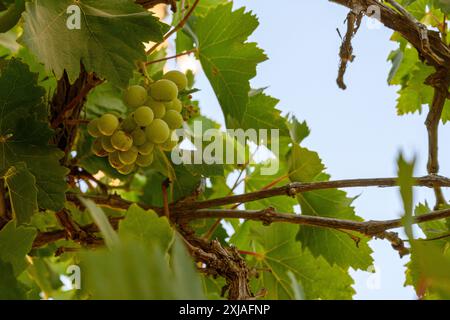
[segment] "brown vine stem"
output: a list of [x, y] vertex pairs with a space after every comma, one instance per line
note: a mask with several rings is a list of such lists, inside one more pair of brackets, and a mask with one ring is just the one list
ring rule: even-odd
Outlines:
[[197, 6], [199, 2], [199, 0], [195, 0], [195, 1], [192, 5], [189, 10], [183, 18], [179, 21], [177, 25], [173, 28], [165, 35], [164, 34], [163, 40], [159, 43], [154, 44], [146, 53], [148, 55], [152, 53], [159, 45], [165, 41], [172, 35], [177, 32], [184, 27], [185, 24], [194, 11]]
[[[434, 87], [434, 95], [432, 104], [431, 104], [429, 112], [425, 122], [428, 134], [428, 157], [427, 170], [430, 175], [436, 175], [439, 171], [438, 144], [438, 130], [442, 112], [447, 98], [450, 79], [449, 73], [442, 69], [426, 79], [426, 83]], [[447, 202], [440, 186], [434, 186], [434, 190], [436, 198], [436, 209]]]
[[361, 12], [370, 13], [375, 8], [379, 9], [379, 15], [381, 23], [388, 28], [398, 32], [418, 50], [423, 58], [432, 66], [450, 69], [450, 49], [442, 40], [439, 32], [424, 29], [420, 24], [418, 24], [408, 16], [401, 13], [395, 9], [383, 4], [377, 0], [328, 0], [344, 6], [356, 12]]
[[[397, 178], [374, 178], [372, 179], [353, 179], [306, 183], [301, 183], [295, 182], [283, 186], [255, 192], [208, 200], [195, 202], [184, 202], [181, 204], [175, 204], [170, 207], [172, 212], [178, 212], [216, 207], [232, 204], [249, 202], [262, 199], [283, 195], [294, 196], [298, 193], [327, 189], [360, 187], [394, 187], [398, 185]], [[123, 199], [118, 195], [114, 194], [106, 195], [101, 195], [83, 194], [83, 197], [90, 199], [100, 206], [123, 210], [126, 210], [134, 203]], [[436, 175], [431, 175], [427, 176], [415, 178], [415, 186], [429, 187], [432, 188], [436, 186], [446, 187], [450, 187], [450, 179]], [[139, 203], [137, 204], [145, 210], [152, 210], [161, 215], [164, 213], [163, 208]], [[78, 194], [69, 192], [66, 195], [66, 199], [74, 203], [79, 206], [82, 206], [78, 199]]]
[[[391, 29], [399, 33], [416, 48], [421, 58], [436, 69], [436, 73], [427, 79], [426, 83], [434, 88], [434, 98], [426, 122], [429, 144], [429, 158], [427, 168], [430, 175], [437, 174], [439, 169], [438, 158], [438, 128], [444, 104], [448, 96], [448, 89], [450, 81], [450, 49], [440, 33], [432, 30], [428, 30], [426, 26], [421, 23], [397, 2], [394, 0], [384, 0], [391, 6], [388, 6], [376, 0], [328, 0], [347, 7], [351, 9], [353, 13], [359, 13], [363, 12], [367, 14], [377, 8], [379, 12], [379, 18], [382, 24]], [[436, 208], [446, 202], [440, 186], [434, 185], [434, 190], [436, 198]]]
[[[354, 231], [372, 237], [378, 237], [382, 238], [386, 236], [386, 231], [391, 229], [400, 228], [403, 224], [401, 219], [395, 219], [383, 221], [364, 221], [364, 222], [323, 217], [292, 214], [276, 212], [272, 207], [264, 210], [241, 210], [219, 209], [204, 209], [189, 211], [172, 212], [172, 216], [178, 224], [184, 225], [187, 222], [199, 219], [212, 218], [230, 218], [260, 221], [267, 225], [273, 223], [288, 223], [341, 230]], [[33, 245], [34, 248], [41, 247], [49, 243], [65, 238], [67, 234], [66, 230], [60, 230], [56, 231], [48, 232], [38, 234]], [[430, 213], [415, 217], [413, 223], [415, 224], [444, 219], [450, 217], [450, 209], [432, 211]], [[79, 227], [88, 234], [92, 234], [99, 231], [95, 224]], [[118, 224], [123, 217], [110, 218], [111, 225], [117, 230]]]
[[[98, 205], [102, 207], [106, 207], [114, 209], [123, 210], [127, 210], [134, 202], [123, 199], [117, 194], [107, 195], [100, 195], [82, 194], [83, 198], [89, 199], [93, 201]], [[68, 192], [70, 193], [66, 193], [66, 199], [71, 202], [80, 207], [84, 207], [83, 206], [77, 197], [81, 194], [76, 193], [72, 193]], [[163, 214], [162, 208], [148, 205], [141, 203], [137, 203], [142, 209], [147, 210], [152, 210], [161, 215]]]
[[144, 63], [145, 66], [165, 61], [178, 58], [179, 57], [193, 53], [197, 52], [197, 50], [195, 47], [194, 49], [188, 50], [178, 54], [162, 58], [150, 61]]
[[104, 82], [104, 80], [99, 79], [93, 74], [88, 74], [87, 83], [80, 91], [64, 108], [51, 123], [52, 128], [58, 127], [64, 120], [68, 112], [72, 110], [84, 100], [90, 91], [98, 85]]
[[338, 87], [345, 91], [347, 87], [344, 81], [344, 77], [347, 67], [348, 63], [353, 61], [355, 57], [353, 54], [352, 39], [356, 34], [361, 22], [362, 18], [362, 14], [360, 13], [357, 14], [351, 11], [347, 14], [347, 30], [342, 43], [339, 54], [340, 62], [337, 80]]
[[[274, 188], [243, 194], [197, 202], [185, 203], [179, 205], [175, 204], [173, 208], [180, 209], [199, 209], [215, 207], [232, 204], [249, 202], [262, 199], [283, 195], [295, 196], [296, 194], [310, 191], [326, 189], [361, 187], [393, 187], [398, 185], [397, 178], [374, 178], [372, 179], [355, 179], [328, 181], [321, 182], [305, 183], [294, 182], [281, 187]], [[415, 186], [432, 187], [439, 186], [446, 187], [450, 187], [450, 179], [436, 175], [427, 176], [415, 178]]]
[[[373, 220], [364, 222], [338, 219], [324, 217], [300, 215], [289, 213], [283, 213], [277, 212], [272, 208], [261, 210], [238, 210], [216, 209], [202, 209], [191, 212], [179, 213], [176, 218], [180, 221], [188, 221], [209, 218], [233, 218], [260, 221], [268, 225], [277, 222], [281, 222], [327, 228], [354, 231], [369, 236], [376, 236], [388, 230], [402, 227], [403, 224], [402, 219], [397, 219], [382, 221], [377, 221]], [[442, 219], [450, 217], [450, 209], [434, 211], [430, 213], [415, 217], [413, 223], [415, 224]]]

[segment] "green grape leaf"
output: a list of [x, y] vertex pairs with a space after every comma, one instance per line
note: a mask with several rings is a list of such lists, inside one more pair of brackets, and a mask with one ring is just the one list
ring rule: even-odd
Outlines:
[[16, 57], [29, 66], [31, 72], [38, 73], [38, 84], [42, 87], [51, 95], [56, 91], [57, 81], [53, 73], [46, 70], [44, 65], [38, 61], [36, 57], [32, 54], [28, 48], [24, 47], [20, 47], [20, 49], [17, 53]]
[[[228, 3], [227, 2], [227, 0], [202, 0], [201, 2], [200, 0], [194, 12], [194, 17], [198, 16], [202, 16], [206, 15], [209, 11], [210, 10], [220, 5]], [[194, 0], [186, 0], [184, 4], [185, 5], [192, 5], [194, 2]], [[181, 12], [182, 12], [183, 7], [182, 9], [180, 6]]]
[[15, 0], [6, 10], [0, 13], [0, 33], [3, 33], [8, 31], [14, 27], [19, 21], [25, 9], [25, 0]]
[[447, 99], [444, 105], [444, 106], [441, 117], [444, 124], [446, 124], [449, 120], [450, 122], [450, 99]]
[[197, 19], [194, 30], [199, 41], [198, 55], [204, 71], [214, 90], [224, 113], [226, 122], [228, 127], [238, 127], [245, 115], [249, 99], [248, 94], [251, 88], [249, 82], [256, 74], [256, 68], [257, 64], [267, 59], [266, 54], [253, 43], [246, 42], [249, 35], [256, 29], [258, 22], [255, 16], [250, 13], [245, 13], [243, 8], [232, 12], [232, 2], [209, 10], [206, 16]]
[[435, 0], [435, 6], [436, 6], [441, 9], [443, 13], [448, 14], [446, 15], [450, 14], [450, 0]]
[[263, 93], [257, 93], [257, 94], [249, 96], [249, 101], [242, 121], [241, 128], [245, 130], [252, 129], [257, 130], [257, 140], [252, 142], [259, 144], [261, 139], [258, 130], [267, 130], [267, 137], [264, 142], [266, 143], [272, 139], [270, 129], [279, 130], [279, 136], [285, 136], [289, 137], [289, 131], [286, 123], [286, 119], [281, 116], [281, 111], [275, 108], [279, 101], [279, 100], [267, 95]]
[[224, 279], [219, 277], [215, 279], [211, 277], [205, 276], [200, 279], [202, 279], [203, 287], [203, 291], [205, 292], [206, 298], [206, 299], [211, 300], [222, 300], [225, 298], [221, 296], [222, 294], [222, 288], [226, 286], [226, 283]]
[[105, 241], [105, 243], [109, 249], [112, 249], [119, 245], [119, 238], [116, 232], [111, 225], [111, 224], [103, 210], [99, 207], [91, 200], [80, 197], [80, 201], [86, 208], [89, 212], [93, 220], [98, 227]]
[[291, 115], [288, 120], [287, 124], [290, 134], [290, 136], [293, 142], [299, 144], [306, 138], [310, 135], [310, 130], [306, 122], [307, 121], [299, 122], [298, 119], [293, 115]]
[[[27, 45], [30, 49], [47, 68], [53, 70], [59, 79], [66, 70], [71, 82], [75, 81], [80, 71], [80, 60], [88, 72], [96, 72], [100, 77], [105, 78], [117, 85], [125, 87], [132, 76], [136, 60], [146, 61], [143, 42], [153, 41], [157, 42], [161, 41], [164, 33], [168, 30], [168, 26], [160, 22], [142, 7], [129, 0], [80, 0], [75, 3], [71, 0], [49, 0], [28, 2], [26, 7], [24, 31], [22, 43]], [[80, 28], [69, 29], [68, 26], [77, 13], [67, 14], [68, 7], [75, 4], [80, 10]]]
[[13, 268], [11, 264], [5, 262], [0, 259], [0, 300], [24, 300], [26, 297], [25, 292], [23, 287], [17, 280], [14, 274]]
[[[301, 226], [297, 238], [302, 244], [304, 248], [308, 248], [314, 256], [323, 256], [331, 265], [336, 264], [345, 269], [350, 268], [366, 270], [372, 263], [371, 255], [372, 251], [368, 245], [368, 239], [363, 236], [336, 230], [305, 226]], [[341, 219], [360, 221], [363, 219], [356, 215], [352, 206], [353, 199], [347, 197], [345, 192], [337, 189], [329, 189], [302, 193], [296, 196], [301, 207], [302, 214], [307, 215], [320, 216]], [[323, 172], [324, 166], [316, 153], [304, 148], [294, 145], [289, 158], [290, 166], [290, 177], [292, 181], [304, 182], [321, 181], [329, 180], [329, 176]], [[358, 242], [354, 241], [356, 236]]]
[[104, 300], [115, 299], [126, 300], [195, 299], [200, 299], [204, 298], [199, 275], [195, 271], [193, 262], [187, 255], [181, 241], [177, 239], [170, 253], [168, 262], [165, 254], [166, 248], [153, 247], [148, 248], [139, 242], [130, 242], [119, 246], [110, 251], [106, 250], [88, 251], [84, 252], [80, 255], [82, 272], [82, 290], [92, 298]]
[[17, 227], [14, 221], [11, 221], [0, 230], [0, 260], [11, 264], [13, 268], [15, 276], [17, 276], [24, 271], [27, 265], [25, 258], [26, 254], [28, 254], [32, 247], [32, 244], [36, 235], [36, 230], [30, 227], [20, 226]]
[[9, 191], [12, 211], [19, 224], [30, 222], [32, 215], [38, 209], [37, 198], [37, 191], [35, 178], [26, 167], [25, 163], [18, 163], [14, 166], [9, 168], [5, 176], [5, 181]]
[[124, 104], [120, 90], [112, 85], [110, 82], [106, 82], [94, 88], [88, 95], [85, 107], [86, 111], [87, 118], [91, 119], [99, 117], [106, 113], [113, 113], [117, 115], [122, 117], [126, 114], [128, 110], [126, 105]]
[[203, 179], [201, 175], [190, 172], [185, 166], [181, 165], [174, 166], [175, 174], [175, 178], [173, 182], [173, 197], [172, 201], [177, 201], [183, 199], [192, 197], [196, 197], [201, 192], [203, 183]]
[[298, 226], [286, 224], [274, 224], [268, 227], [256, 222], [246, 221], [243, 228], [244, 234], [240, 236], [246, 239], [238, 247], [242, 250], [254, 251], [256, 255], [256, 267], [263, 270], [253, 284], [253, 289], [257, 291], [263, 288], [267, 290], [266, 299], [297, 299], [296, 293], [292, 285], [292, 278], [289, 274], [293, 274], [298, 283], [302, 288], [307, 299], [350, 299], [354, 293], [352, 286], [353, 280], [345, 271], [337, 266], [332, 266], [321, 257], [315, 257], [307, 250], [302, 250], [300, 244], [295, 238], [298, 231]]
[[[197, 6], [182, 29], [182, 32], [178, 32], [175, 42], [177, 54], [184, 51], [189, 50], [194, 48], [194, 42], [197, 42], [196, 36], [194, 35], [192, 30], [192, 26], [195, 22], [199, 16], [203, 16], [207, 14], [209, 10], [218, 6], [219, 5], [227, 3], [227, 0], [203, 0], [198, 2]], [[184, 6], [191, 6], [195, 0], [187, 0], [183, 2], [178, 2], [178, 9], [174, 16], [172, 21], [172, 25], [175, 26], [184, 16], [183, 14], [185, 10]]]
[[42, 291], [44, 293], [48, 296], [52, 296], [57, 293], [57, 289], [59, 289], [63, 284], [59, 277], [59, 273], [54, 270], [50, 261], [44, 258], [34, 257], [32, 259], [32, 263], [27, 270], [27, 272], [30, 277]]
[[[406, 42], [399, 38], [400, 48], [392, 52], [388, 59], [392, 62], [392, 67], [388, 77], [388, 83], [391, 85], [399, 85], [402, 87], [398, 92], [397, 106], [396, 107], [399, 115], [418, 112], [421, 113], [423, 105], [431, 105], [433, 97], [433, 87], [424, 84], [427, 77], [435, 71], [432, 67], [424, 65], [420, 60], [416, 49], [406, 46]], [[450, 120], [450, 101], [447, 99], [441, 117], [443, 124]]]
[[[426, 236], [428, 238], [433, 238], [448, 234], [449, 230], [448, 224], [445, 220], [449, 221], [449, 219], [444, 219], [440, 220], [435, 220], [422, 223], [418, 224], [422, 231]], [[414, 216], [420, 216], [432, 212], [427, 203], [421, 203], [417, 205], [414, 211]]]
[[2, 57], [6, 57], [16, 53], [19, 49], [20, 47], [18, 43], [17, 42], [17, 31], [14, 29], [4, 33], [0, 33], [0, 56]]
[[205, 177], [222, 176], [224, 175], [224, 167], [222, 164], [218, 164], [212, 163], [214, 164], [184, 164], [184, 166], [191, 174], [196, 175], [200, 175]]
[[162, 184], [167, 178], [163, 175], [155, 170], [150, 169], [145, 171], [146, 177], [146, 182], [143, 188], [143, 193], [141, 197], [140, 196], [140, 201], [144, 203], [149, 205], [158, 206], [162, 207], [163, 205]]
[[431, 67], [419, 64], [417, 68], [411, 73], [409, 78], [405, 85], [398, 91], [399, 95], [397, 107], [397, 111], [399, 115], [418, 112], [421, 113], [422, 109], [422, 105], [426, 104], [430, 104], [432, 101], [433, 91], [432, 87], [425, 85], [424, 83], [426, 79], [433, 71]]
[[[208, 234], [213, 226], [217, 221], [217, 219], [196, 219], [190, 223], [190, 227], [198, 234], [204, 236]], [[228, 234], [221, 224], [217, 225], [219, 226], [215, 226], [214, 232], [210, 235], [209, 239], [215, 239], [221, 242], [222, 243], [226, 243], [226, 239], [228, 238]]]
[[427, 8], [429, 5], [430, 0], [417, 0], [413, 1], [408, 1], [407, 5], [407, 9], [409, 13], [410, 13], [417, 18], [415, 19], [421, 20], [427, 12]]
[[159, 217], [154, 211], [146, 211], [136, 205], [132, 205], [125, 214], [126, 218], [119, 223], [119, 236], [122, 241], [133, 241], [142, 243], [146, 247], [150, 247], [155, 246], [163, 250], [167, 251], [174, 238], [174, 233], [169, 223], [165, 217]]
[[400, 188], [400, 193], [403, 204], [404, 210], [404, 214], [402, 219], [404, 225], [405, 231], [409, 239], [413, 239], [413, 231], [412, 227], [413, 221], [413, 192], [414, 180], [413, 176], [415, 161], [409, 162], [405, 161], [401, 153], [397, 160], [398, 166], [398, 184]]
[[393, 64], [388, 77], [388, 83], [391, 85], [399, 85], [404, 84], [405, 80], [407, 80], [411, 74], [416, 68], [416, 64], [420, 62], [418, 54], [415, 48], [406, 47], [403, 49], [398, 49], [392, 52], [391, 53], [388, 59]]
[[45, 93], [42, 88], [36, 85], [37, 75], [30, 72], [27, 66], [14, 59], [6, 61], [1, 71], [0, 82], [0, 111], [2, 115], [0, 122], [0, 160], [0, 173], [4, 173], [11, 167], [15, 166], [19, 163], [25, 163], [27, 168], [35, 178], [38, 192], [38, 201], [39, 207], [54, 210], [59, 210], [64, 206], [66, 185], [64, 178], [68, 170], [60, 165], [59, 160], [63, 155], [62, 151], [48, 143], [53, 134], [47, 122], [43, 122], [38, 119], [47, 118], [47, 114], [42, 102]]
[[418, 295], [426, 299], [450, 299], [450, 277], [448, 271], [450, 267], [450, 256], [447, 249], [448, 246], [442, 248], [442, 241], [414, 241], [411, 247], [411, 260], [407, 265], [407, 284], [410, 284], [414, 286]]

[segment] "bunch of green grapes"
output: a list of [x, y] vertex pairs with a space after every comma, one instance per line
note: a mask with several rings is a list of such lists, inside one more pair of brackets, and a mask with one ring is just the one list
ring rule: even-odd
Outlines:
[[181, 114], [183, 110], [182, 102], [178, 98], [178, 93], [186, 88], [188, 83], [185, 74], [178, 71], [168, 71], [161, 79], [154, 82], [150, 85], [148, 90], [142, 86], [138, 85], [131, 86], [126, 90], [123, 98], [126, 105], [130, 108], [130, 112], [125, 119], [120, 119], [112, 114], [105, 114], [100, 117], [89, 122], [87, 129], [89, 134], [96, 138], [92, 145], [92, 152], [100, 157], [108, 157], [110, 165], [122, 174], [129, 174], [139, 167], [149, 167], [153, 161], [153, 151], [157, 147], [165, 151], [170, 151], [178, 144], [178, 138], [174, 131], [182, 126], [183, 118]]

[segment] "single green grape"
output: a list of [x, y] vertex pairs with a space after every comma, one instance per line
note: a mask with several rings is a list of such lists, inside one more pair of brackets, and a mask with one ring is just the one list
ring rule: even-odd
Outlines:
[[145, 88], [139, 85], [133, 85], [128, 88], [125, 92], [123, 98], [125, 104], [132, 108], [136, 108], [142, 105], [146, 102], [148, 96], [147, 91]]
[[116, 150], [113, 146], [111, 142], [111, 137], [109, 136], [104, 136], [100, 138], [101, 140], [102, 145], [103, 149], [107, 151], [108, 152], [114, 152]]
[[179, 91], [186, 89], [186, 88], [188, 84], [188, 80], [185, 74], [181, 72], [176, 70], [172, 70], [164, 74], [162, 78], [165, 79], [169, 80], [175, 83]]
[[139, 146], [145, 143], [146, 141], [146, 136], [145, 131], [139, 128], [136, 128], [131, 134], [133, 139], [133, 143], [135, 146]]
[[119, 125], [119, 121], [117, 117], [115, 115], [111, 114], [103, 114], [98, 120], [97, 125], [99, 130], [103, 135], [107, 136], [111, 136], [118, 127]]
[[147, 167], [151, 165], [153, 161], [154, 157], [152, 153], [151, 153], [147, 155], [142, 155], [140, 154], [138, 155], [136, 160], [136, 164], [141, 167]]
[[121, 162], [127, 165], [132, 164], [136, 161], [138, 154], [138, 149], [134, 146], [127, 151], [119, 152], [119, 158]]
[[151, 124], [154, 118], [154, 116], [153, 112], [151, 108], [146, 106], [142, 106], [138, 108], [137, 108], [133, 114], [133, 118], [137, 125], [143, 127], [147, 126]]
[[118, 169], [118, 172], [124, 175], [127, 175], [131, 173], [135, 168], [135, 164], [134, 163], [129, 165], [124, 165], [124, 166]]
[[153, 152], [154, 148], [154, 144], [148, 141], [143, 144], [137, 147], [138, 149], [139, 154], [146, 155], [147, 155]]
[[133, 114], [130, 115], [122, 121], [121, 125], [121, 129], [126, 132], [129, 133], [133, 131], [137, 126], [137, 125], [133, 118]]
[[153, 143], [158, 144], [162, 143], [168, 139], [170, 134], [170, 130], [169, 127], [166, 122], [160, 119], [155, 119], [150, 125], [146, 127], [145, 132], [148, 140]]
[[169, 110], [174, 110], [178, 112], [181, 112], [182, 110], [182, 102], [177, 98], [176, 98], [170, 102], [166, 103], [166, 109]]
[[107, 151], [103, 149], [102, 145], [101, 138], [98, 138], [94, 140], [91, 146], [91, 149], [92, 153], [100, 157], [105, 157], [109, 154], [108, 153]]
[[98, 128], [98, 123], [99, 119], [98, 118], [90, 121], [87, 126], [87, 130], [88, 132], [91, 136], [96, 138], [101, 136], [102, 135]]
[[125, 165], [120, 161], [119, 156], [119, 151], [115, 151], [111, 153], [109, 153], [108, 158], [108, 160], [111, 166], [116, 169], [122, 168]]
[[163, 120], [168, 124], [169, 128], [173, 130], [181, 127], [183, 123], [183, 119], [180, 113], [174, 110], [168, 110], [162, 120]]
[[166, 111], [166, 107], [164, 103], [157, 101], [151, 101], [149, 104], [149, 106], [152, 110], [154, 114], [154, 118], [156, 119], [160, 119], [165, 116]]
[[176, 98], [178, 94], [178, 89], [175, 83], [169, 80], [165, 79], [161, 79], [152, 84], [150, 88], [150, 93], [153, 99], [157, 100], [158, 101], [170, 101]]
[[111, 143], [113, 147], [117, 150], [121, 151], [125, 151], [129, 150], [132, 146], [133, 145], [133, 141], [132, 137], [128, 134], [121, 130], [119, 130], [114, 133], [111, 138]]

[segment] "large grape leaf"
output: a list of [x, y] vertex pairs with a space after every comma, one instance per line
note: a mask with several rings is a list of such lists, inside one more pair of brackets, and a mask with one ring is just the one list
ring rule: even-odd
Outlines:
[[[164, 33], [168, 30], [168, 26], [160, 22], [142, 7], [129, 0], [81, 0], [75, 2], [71, 0], [49, 0], [28, 2], [26, 7], [24, 33], [22, 41], [40, 60], [60, 78], [66, 69], [70, 80], [74, 81], [78, 76], [80, 71], [80, 60], [84, 65], [87, 71], [95, 72], [100, 76], [120, 86], [126, 86], [133, 73], [136, 60], [145, 61], [145, 55], [143, 42], [156, 41], [161, 41]], [[69, 6], [75, 4], [81, 9], [81, 29], [69, 29], [66, 24], [69, 16], [66, 12]]]
[[279, 136], [285, 136], [289, 137], [289, 132], [285, 118], [281, 116], [281, 111], [275, 108], [278, 103], [280, 101], [261, 92], [253, 95], [249, 95], [249, 101], [240, 127], [245, 130], [252, 129], [256, 130], [258, 133], [258, 140], [254, 142], [259, 144], [261, 138], [258, 130], [267, 130], [268, 139], [271, 140], [271, 129], [278, 130]]
[[54, 210], [59, 210], [64, 206], [66, 185], [64, 180], [67, 170], [59, 164], [59, 159], [63, 156], [63, 152], [48, 143], [53, 134], [47, 122], [37, 120], [47, 118], [47, 114], [42, 102], [45, 93], [43, 89], [36, 84], [37, 75], [30, 72], [27, 66], [14, 59], [7, 61], [1, 70], [0, 83], [0, 110], [1, 114], [0, 127], [0, 173], [5, 174], [6, 170], [20, 163], [25, 163], [27, 168], [36, 179], [37, 195], [39, 207]]
[[33, 241], [36, 235], [36, 231], [34, 228], [22, 226], [17, 227], [14, 221], [11, 221], [0, 230], [0, 260], [11, 264], [15, 275], [17, 276], [26, 269], [27, 264], [25, 257], [31, 249]]
[[20, 300], [25, 299], [25, 293], [21, 284], [17, 280], [14, 274], [14, 272], [11, 264], [5, 262], [0, 259], [0, 300]]
[[111, 250], [102, 250], [84, 252], [80, 255], [81, 260], [83, 289], [92, 299], [130, 299], [134, 300], [151, 299], [200, 299], [204, 298], [199, 275], [195, 271], [193, 262], [187, 254], [180, 240], [176, 240], [170, 253], [168, 261], [165, 253], [167, 249], [156, 246], [147, 249], [142, 242], [129, 241]]
[[145, 211], [136, 205], [132, 205], [126, 213], [126, 217], [119, 225], [119, 236], [123, 239], [138, 241], [147, 247], [156, 246], [161, 248], [166, 252], [172, 242], [173, 241], [174, 233], [169, 223], [165, 217], [158, 217], [156, 213], [152, 211]]
[[406, 284], [413, 285], [419, 295], [426, 299], [450, 299], [450, 277], [448, 271], [450, 268], [450, 256], [448, 250], [448, 246], [443, 246], [443, 241], [414, 241], [411, 246], [411, 260], [407, 265], [408, 268], [406, 272], [407, 276]]
[[267, 290], [266, 299], [292, 299], [296, 297], [292, 285], [292, 281], [289, 272], [293, 274], [303, 290], [307, 299], [350, 299], [354, 293], [352, 286], [353, 280], [344, 270], [337, 266], [331, 266], [323, 257], [315, 257], [306, 249], [302, 249], [299, 243], [295, 238], [298, 231], [298, 226], [287, 224], [274, 224], [267, 227], [258, 222], [246, 221], [231, 241], [242, 250], [252, 251], [256, 253], [256, 267], [262, 270], [253, 284], [256, 291], [263, 289]]
[[18, 163], [14, 166], [9, 168], [5, 176], [5, 181], [9, 191], [12, 210], [14, 216], [19, 224], [30, 222], [33, 213], [38, 209], [37, 198], [37, 191], [35, 178], [26, 167], [25, 163]]
[[204, 71], [210, 82], [216, 94], [223, 111], [225, 118], [228, 127], [238, 127], [242, 121], [246, 112], [250, 87], [249, 80], [256, 76], [256, 65], [266, 59], [266, 55], [259, 49], [255, 43], [246, 43], [247, 38], [257, 27], [258, 21], [254, 15], [244, 12], [245, 7], [232, 12], [232, 2], [209, 10], [206, 16], [198, 18], [194, 28], [198, 41], [198, 55]]
[[[301, 226], [297, 238], [302, 243], [303, 247], [308, 248], [314, 256], [322, 256], [331, 264], [336, 264], [345, 269], [349, 267], [365, 270], [372, 264], [371, 250], [367, 244], [368, 240], [365, 236], [357, 235], [360, 241], [356, 242], [353, 235], [344, 231], [305, 226]], [[301, 207], [302, 214], [309, 215], [360, 221], [363, 220], [355, 214], [354, 209], [351, 205], [353, 200], [347, 197], [345, 192], [337, 189], [330, 189], [326, 190], [320, 190], [302, 193], [296, 196]], [[329, 180], [329, 176], [323, 172], [324, 166], [316, 153], [304, 148], [294, 145], [289, 158], [290, 164], [290, 179], [293, 181], [303, 182], [322, 181]]]
[[[204, 16], [211, 9], [228, 2], [228, 0], [203, 0], [198, 2], [197, 6], [190, 17], [183, 27], [182, 32], [178, 32], [176, 38], [175, 42], [176, 48], [177, 53], [194, 48], [195, 36], [193, 38], [192, 24], [196, 21], [199, 16]], [[178, 2], [178, 8], [177, 12], [173, 15], [172, 24], [174, 26], [179, 23], [180, 20], [183, 19], [186, 6], [192, 6], [195, 0], [186, 0], [183, 2]]]

